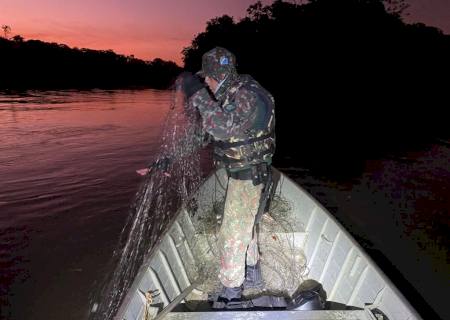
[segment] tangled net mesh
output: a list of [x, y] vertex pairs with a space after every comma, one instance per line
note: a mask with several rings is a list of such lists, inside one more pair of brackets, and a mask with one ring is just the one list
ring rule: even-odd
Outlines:
[[[249, 297], [264, 294], [291, 296], [299, 287], [307, 275], [306, 259], [301, 247], [301, 234], [303, 230], [296, 230], [292, 222], [293, 216], [292, 207], [288, 200], [276, 193], [271, 203], [269, 211], [263, 215], [259, 227], [259, 245], [262, 274], [265, 285], [262, 289], [246, 289], [243, 295]], [[199, 214], [191, 212], [188, 205], [188, 211], [196, 231], [192, 242], [193, 252], [196, 257], [196, 264], [188, 267], [192, 276], [201, 278], [201, 283], [193, 293], [186, 298], [187, 302], [194, 303], [194, 309], [196, 300], [206, 300], [208, 293], [215, 292], [220, 289], [221, 285], [218, 279], [218, 275], [220, 263], [219, 259], [220, 255], [217, 238], [224, 210], [225, 198], [220, 196]]]

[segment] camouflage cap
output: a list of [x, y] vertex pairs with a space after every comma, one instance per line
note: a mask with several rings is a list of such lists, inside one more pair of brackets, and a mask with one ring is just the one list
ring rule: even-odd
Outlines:
[[218, 81], [223, 80], [224, 76], [222, 75], [236, 74], [236, 59], [235, 55], [226, 49], [219, 47], [215, 47], [215, 48], [205, 53], [202, 57], [202, 70], [198, 74], [204, 77], [208, 76]]

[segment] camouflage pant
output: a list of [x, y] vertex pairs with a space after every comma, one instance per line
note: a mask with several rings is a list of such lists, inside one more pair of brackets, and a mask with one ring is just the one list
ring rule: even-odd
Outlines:
[[255, 265], [259, 258], [256, 232], [254, 232], [254, 226], [255, 218], [259, 205], [261, 193], [263, 185], [254, 186], [251, 180], [238, 180], [230, 178], [228, 184], [223, 220], [219, 234], [218, 241], [221, 256], [220, 258], [221, 262], [219, 274], [219, 278], [222, 284], [227, 287], [238, 287], [243, 283], [245, 276], [245, 265]]

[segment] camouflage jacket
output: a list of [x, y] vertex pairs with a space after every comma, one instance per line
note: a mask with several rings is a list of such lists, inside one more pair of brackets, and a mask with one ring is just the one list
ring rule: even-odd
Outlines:
[[274, 102], [273, 96], [249, 75], [235, 75], [226, 80], [215, 94], [214, 99], [206, 88], [195, 93], [191, 98], [192, 105], [198, 109], [202, 118], [203, 129], [213, 137], [215, 158], [216, 162], [232, 171], [247, 168], [254, 164], [265, 162], [270, 164], [275, 148], [275, 138], [274, 131], [275, 125]]

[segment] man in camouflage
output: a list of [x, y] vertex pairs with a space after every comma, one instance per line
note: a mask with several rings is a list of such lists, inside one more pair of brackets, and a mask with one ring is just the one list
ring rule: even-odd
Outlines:
[[[264, 88], [249, 75], [239, 75], [236, 70], [236, 60], [234, 54], [223, 48], [217, 47], [202, 55], [202, 70], [195, 75], [184, 74], [181, 85], [190, 105], [198, 109], [202, 118], [203, 129], [213, 138], [215, 164], [226, 168], [229, 178], [223, 219], [218, 239], [221, 256], [219, 278], [224, 287], [217, 298], [225, 303], [241, 299], [242, 288], [260, 286], [262, 282], [255, 228], [255, 221], [264, 187], [270, 174], [270, 166], [275, 147], [274, 127], [275, 123], [274, 110], [274, 98]], [[203, 77], [210, 90], [202, 83], [199, 77]]]

